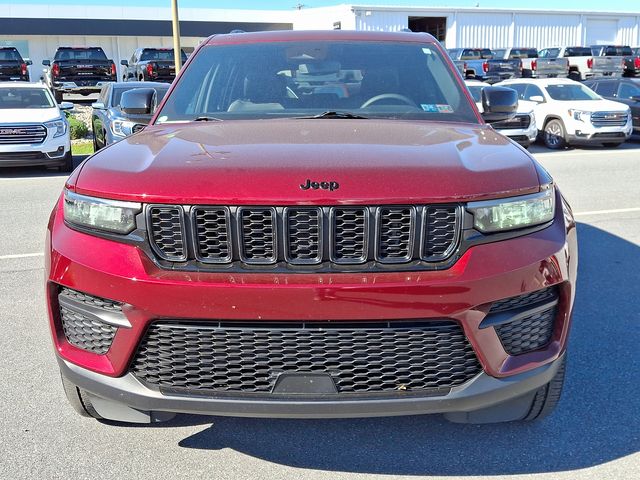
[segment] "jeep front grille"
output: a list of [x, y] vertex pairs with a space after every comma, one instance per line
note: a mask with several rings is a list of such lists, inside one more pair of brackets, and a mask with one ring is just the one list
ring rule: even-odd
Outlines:
[[336, 267], [351, 265], [390, 264], [438, 264], [446, 261], [455, 251], [460, 239], [461, 225], [461, 208], [456, 205], [415, 206], [411, 205], [368, 207], [361, 206], [317, 207], [253, 207], [149, 205], [147, 209], [147, 226], [152, 249], [161, 260], [172, 262], [188, 262], [194, 260], [211, 268], [233, 265], [253, 265], [257, 266], [330, 264]]
[[471, 346], [459, 324], [452, 321], [370, 322], [345, 324], [320, 322], [273, 322], [247, 323], [225, 322], [183, 322], [163, 320], [150, 325], [132, 362], [131, 371], [137, 378], [149, 385], [161, 389], [181, 389], [188, 394], [271, 394], [279, 374], [317, 374], [329, 376], [335, 384], [338, 394], [384, 394], [441, 391], [464, 383], [480, 373], [481, 367]]

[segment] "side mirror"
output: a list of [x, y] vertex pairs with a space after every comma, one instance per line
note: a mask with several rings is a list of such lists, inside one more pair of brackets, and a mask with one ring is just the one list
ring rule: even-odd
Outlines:
[[92, 108], [98, 110], [104, 110], [105, 108], [105, 107], [104, 103], [100, 102], [95, 102], [91, 104]]
[[530, 97], [530, 101], [532, 101], [536, 103], [544, 103], [545, 100], [544, 100], [543, 96], [539, 95], [535, 95], [535, 96]]
[[33, 64], [32, 60], [28, 59], [25, 59], [25, 64], [28, 66], [34, 65]]
[[50, 66], [51, 64], [50, 60], [43, 60], [42, 63], [43, 66]]
[[59, 109], [63, 111], [70, 110], [71, 110], [74, 108], [74, 104], [70, 102], [61, 102], [59, 105]]
[[517, 111], [518, 105], [518, 95], [515, 90], [505, 87], [491, 86], [482, 89], [482, 101], [483, 111], [482, 116], [487, 123], [491, 123], [505, 121], [514, 117]]
[[152, 113], [153, 103], [153, 98], [155, 94], [155, 90], [150, 88], [139, 88], [126, 91], [122, 95], [120, 103], [120, 107], [123, 112], [127, 114], [140, 115], [147, 115]]
[[128, 66], [129, 64], [127, 60], [122, 60], [121, 59], [120, 64], [124, 66]]
[[635, 102], [640, 102], [640, 95], [633, 95], [635, 96], [632, 96], [629, 98]]

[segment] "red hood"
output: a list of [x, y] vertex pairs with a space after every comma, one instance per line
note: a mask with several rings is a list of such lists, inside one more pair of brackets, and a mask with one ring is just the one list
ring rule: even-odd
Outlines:
[[[117, 199], [164, 203], [227, 204], [374, 204], [419, 203], [480, 199], [538, 192], [539, 182], [534, 164], [529, 155], [486, 126], [407, 121], [324, 119], [281, 119], [153, 126], [100, 152], [86, 162], [77, 178], [75, 188], [80, 193]], [[338, 190], [303, 190], [299, 187], [308, 180], [339, 182]]]

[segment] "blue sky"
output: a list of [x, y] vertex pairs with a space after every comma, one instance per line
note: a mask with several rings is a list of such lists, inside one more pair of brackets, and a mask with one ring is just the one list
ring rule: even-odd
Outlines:
[[[512, 0], [423, 0], [419, 1], [411, 0], [374, 0], [352, 1], [336, 0], [332, 1], [322, 0], [269, 0], [265, 1], [245, 0], [178, 0], [179, 5], [185, 7], [199, 7], [261, 9], [289, 9], [294, 7], [297, 3], [301, 3], [308, 7], [317, 7], [344, 3], [366, 5], [403, 5], [426, 6], [447, 6], [472, 7], [479, 3], [481, 7], [518, 8], [553, 9], [566, 9], [603, 11], [632, 11], [640, 14], [640, 0], [538, 0], [534, 1]], [[61, 4], [147, 6], [157, 7], [170, 5], [170, 0], [0, 0], [0, 4], [12, 3], [17, 4]]]

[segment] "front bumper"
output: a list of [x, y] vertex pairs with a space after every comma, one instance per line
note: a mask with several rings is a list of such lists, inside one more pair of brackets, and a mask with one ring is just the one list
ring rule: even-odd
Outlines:
[[527, 129], [498, 129], [497, 131], [503, 135], [515, 141], [519, 144], [525, 147], [529, 146], [535, 142], [538, 134], [538, 130], [536, 127], [535, 122], [532, 121]]
[[[211, 273], [162, 270], [137, 247], [92, 236], [69, 228], [63, 222], [60, 202], [50, 219], [46, 261], [49, 313], [54, 343], [63, 375], [101, 401], [106, 412], [115, 411], [113, 404], [128, 406], [139, 412], [184, 412], [225, 415], [309, 417], [342, 417], [466, 411], [492, 405], [530, 392], [549, 381], [557, 369], [557, 361], [564, 353], [570, 325], [577, 265], [575, 225], [558, 193], [556, 219], [549, 227], [522, 237], [471, 247], [450, 269], [438, 271], [299, 274], [295, 273]], [[482, 367], [482, 373], [445, 394], [421, 395], [399, 391], [383, 398], [347, 398], [346, 394], [331, 398], [286, 398], [276, 393], [254, 399], [233, 397], [228, 395], [209, 397], [163, 393], [143, 385], [128, 370], [143, 336], [151, 323], [160, 319], [195, 322], [217, 320], [261, 322], [314, 321], [351, 322], [361, 320], [409, 320], [450, 319], [460, 324]], [[541, 289], [553, 285], [560, 285], [562, 299], [552, 339], [544, 348], [517, 355], [507, 354], [494, 328], [480, 327], [494, 301]], [[55, 297], [59, 285], [125, 303], [123, 310], [132, 328], [119, 328], [107, 353], [99, 355], [78, 348], [68, 342], [59, 321]]]
[[104, 85], [115, 81], [115, 79], [107, 79], [103, 80], [94, 80], [72, 81], [62, 81], [54, 82], [53, 85], [54, 89], [66, 93], [99, 92]]
[[70, 152], [71, 146], [69, 133], [56, 138], [47, 137], [44, 142], [37, 144], [30, 144], [0, 145], [0, 167], [46, 166], [56, 166], [64, 164], [66, 159], [65, 156]]
[[630, 120], [623, 126], [618, 126], [598, 127], [594, 126], [590, 123], [584, 122], [574, 122], [567, 126], [568, 130], [567, 139], [568, 143], [573, 144], [597, 144], [613, 142], [623, 142], [627, 140], [631, 137], [633, 130], [633, 126]]

